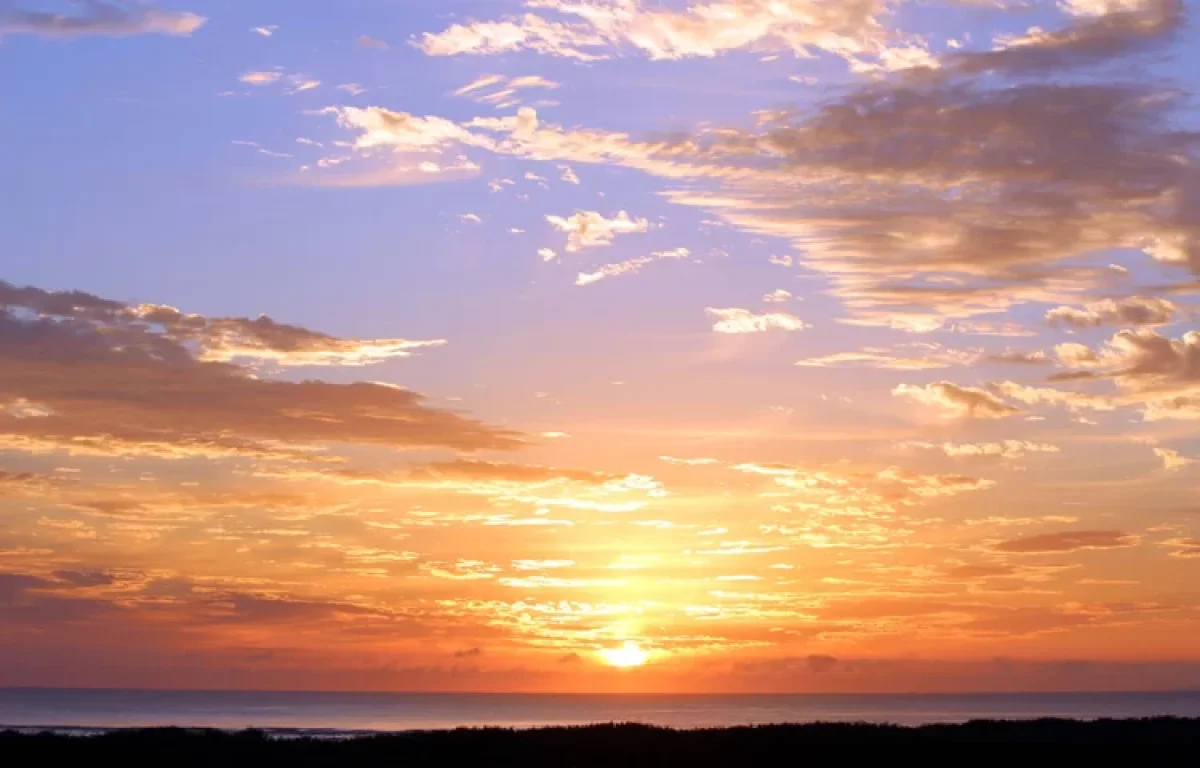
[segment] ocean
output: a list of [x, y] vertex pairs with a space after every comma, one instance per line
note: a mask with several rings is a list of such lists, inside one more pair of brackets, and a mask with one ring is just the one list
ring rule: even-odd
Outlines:
[[820, 721], [859, 721], [910, 725], [990, 719], [1141, 717], [1163, 715], [1200, 717], [1200, 692], [897, 695], [829, 694], [777, 695], [625, 695], [357, 693], [107, 690], [0, 688], [0, 728], [102, 729], [123, 727], [186, 726], [237, 729], [252, 727], [298, 733], [396, 731], [479, 726], [525, 727], [630, 721], [681, 728]]

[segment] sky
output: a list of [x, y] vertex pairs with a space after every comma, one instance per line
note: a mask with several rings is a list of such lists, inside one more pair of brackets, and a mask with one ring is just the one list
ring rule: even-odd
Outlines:
[[0, 632], [0, 685], [340, 690], [628, 692], [832, 692], [1170, 689], [1200, 685], [1200, 126], [1200, 34], [1193, 0], [81, 0], [0, 0]]

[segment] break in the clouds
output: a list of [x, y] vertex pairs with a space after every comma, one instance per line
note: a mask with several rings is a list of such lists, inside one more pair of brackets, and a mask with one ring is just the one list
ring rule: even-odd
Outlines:
[[121, 37], [146, 34], [157, 34], [186, 37], [202, 27], [208, 21], [205, 17], [192, 12], [161, 9], [147, 3], [129, 2], [110, 2], [106, 0], [77, 0], [72, 10], [64, 13], [47, 10], [32, 3], [27, 4], [19, 0], [6, 0], [0, 3], [0, 37], [7, 35], [34, 35], [52, 37], [78, 37], [94, 35]]

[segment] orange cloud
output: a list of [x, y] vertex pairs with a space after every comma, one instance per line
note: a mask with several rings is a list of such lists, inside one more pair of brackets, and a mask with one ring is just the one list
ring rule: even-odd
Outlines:
[[1022, 554], [1064, 552], [1089, 549], [1106, 549], [1136, 546], [1139, 542], [1139, 537], [1121, 531], [1107, 530], [1084, 530], [1045, 534], [1002, 542], [992, 548], [999, 552]]

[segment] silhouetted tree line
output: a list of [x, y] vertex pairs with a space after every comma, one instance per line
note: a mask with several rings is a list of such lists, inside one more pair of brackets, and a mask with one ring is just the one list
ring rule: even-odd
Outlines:
[[[813, 753], [804, 748], [825, 745], [861, 746], [1008, 743], [1041, 744], [1200, 744], [1200, 719], [1155, 718], [1145, 719], [1083, 721], [1052, 719], [1025, 721], [975, 721], [964, 724], [906, 727], [886, 725], [825, 723], [690, 730], [676, 730], [633, 724], [618, 724], [526, 730], [491, 728], [367, 735], [348, 738], [281, 738], [279, 734], [253, 730], [237, 732], [179, 728], [114, 731], [88, 736], [6, 731], [0, 734], [0, 763], [11, 766], [218, 766], [222, 768], [282, 766], [290, 768], [309, 766], [518, 766], [528, 768], [675, 766], [734, 766], [752, 768], [812, 762]], [[988, 764], [997, 754], [974, 752], [969, 761]], [[825, 756], [849, 756], [854, 750], [842, 750]]]

